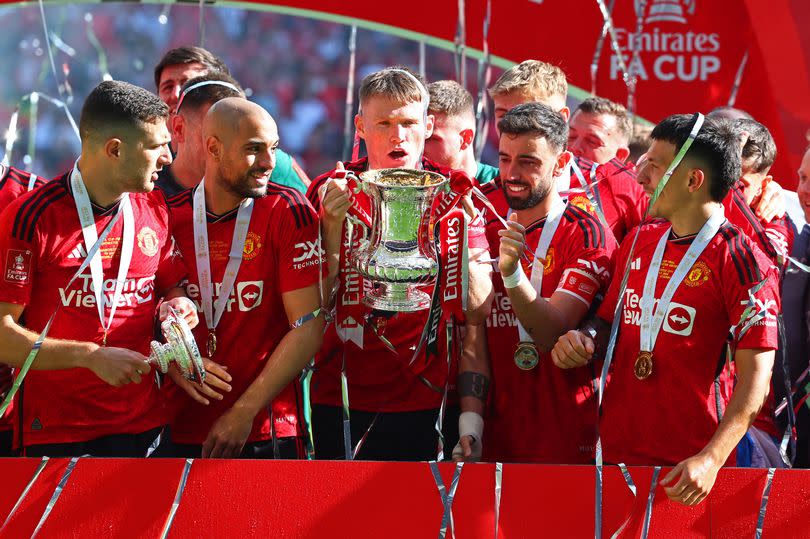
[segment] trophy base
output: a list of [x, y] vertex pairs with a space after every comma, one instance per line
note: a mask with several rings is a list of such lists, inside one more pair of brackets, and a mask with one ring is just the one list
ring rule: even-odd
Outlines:
[[401, 283], [379, 283], [374, 289], [363, 298], [363, 303], [372, 308], [378, 310], [396, 312], [414, 312], [430, 308], [431, 299], [428, 294], [418, 289], [411, 284]]

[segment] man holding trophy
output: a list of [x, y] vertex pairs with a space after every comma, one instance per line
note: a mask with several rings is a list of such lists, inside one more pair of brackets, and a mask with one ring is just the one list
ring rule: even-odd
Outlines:
[[[192, 401], [170, 384], [166, 391], [177, 408], [170, 428], [174, 456], [190, 458], [280, 457], [297, 458], [296, 437], [285, 435], [281, 447], [274, 447], [274, 430], [268, 410], [271, 401], [294, 379], [319, 349], [323, 335], [323, 318], [320, 314], [319, 283], [323, 264], [318, 217], [305, 197], [294, 189], [269, 182], [274, 166], [279, 137], [274, 119], [258, 105], [234, 96], [213, 103], [204, 118], [202, 140], [205, 159], [205, 176], [195, 188], [170, 199], [176, 241], [189, 266], [187, 293], [198, 305], [204, 321], [195, 331], [196, 340], [211, 359], [228, 369], [210, 377], [212, 387], [196, 386], [180, 379], [186, 391], [200, 389]], [[285, 418], [294, 431], [297, 417]]]
[[[447, 189], [449, 172], [422, 157], [425, 141], [432, 133], [433, 119], [428, 113], [428, 92], [419, 77], [405, 68], [387, 68], [365, 77], [360, 89], [360, 110], [355, 118], [356, 131], [365, 144], [368, 157], [344, 164], [314, 180], [307, 196], [320, 214], [329, 273], [324, 286], [325, 304], [329, 304], [334, 283], [336, 318], [326, 332], [313, 379], [313, 426], [318, 458], [357, 458], [375, 460], [424, 460], [436, 458], [438, 419], [448, 376], [448, 362], [440, 360], [426, 361], [422, 333], [435, 337], [437, 330], [422, 332], [427, 323], [432, 287], [418, 285], [440, 275], [432, 242], [433, 223], [425, 219], [439, 199], [449, 203], [451, 196], [439, 197], [437, 193]], [[467, 229], [463, 221], [454, 221], [454, 234]], [[362, 195], [367, 195], [365, 207], [358, 208]], [[444, 275], [455, 274], [455, 267], [447, 267]], [[363, 226], [371, 227], [367, 237], [362, 237]]]
[[[159, 170], [171, 161], [167, 126], [168, 107], [150, 92], [126, 83], [110, 81], [99, 84], [86, 99], [79, 122], [83, 151], [72, 170], [41, 188], [19, 198], [0, 215], [0, 257], [3, 273], [0, 283], [0, 361], [25, 371], [24, 362], [33, 368], [18, 399], [19, 421], [15, 421], [15, 443], [29, 456], [144, 456], [165, 422], [163, 401], [147, 362], [155, 312], [161, 298], [170, 298], [160, 306], [161, 317], [176, 313], [191, 325], [196, 324], [196, 309], [175, 285], [186, 275], [182, 260], [174, 254], [168, 230], [168, 209], [161, 193], [151, 193]], [[173, 316], [171, 326], [180, 327], [184, 324]], [[181, 376], [173, 367], [172, 376]], [[25, 328], [19, 324], [24, 315]]]

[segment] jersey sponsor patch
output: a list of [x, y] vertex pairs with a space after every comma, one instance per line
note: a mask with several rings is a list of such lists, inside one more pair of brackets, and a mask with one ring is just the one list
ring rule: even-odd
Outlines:
[[32, 255], [31, 250], [8, 249], [5, 270], [5, 281], [16, 284], [27, 284], [30, 278]]
[[589, 307], [597, 294], [599, 290], [599, 282], [596, 277], [583, 270], [576, 268], [569, 268], [564, 273], [560, 284], [556, 290], [566, 293], [575, 297]]
[[296, 251], [296, 256], [292, 259], [294, 269], [303, 269], [320, 263], [325, 252], [320, 246], [318, 241], [307, 241], [294, 244], [294, 248]]

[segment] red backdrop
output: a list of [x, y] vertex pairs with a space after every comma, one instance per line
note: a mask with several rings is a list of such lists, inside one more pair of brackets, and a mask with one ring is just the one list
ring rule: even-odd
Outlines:
[[[417, 538], [438, 536], [443, 509], [428, 463], [295, 462], [194, 460], [169, 538], [269, 537], [280, 538]], [[107, 537], [112, 538], [159, 537], [170, 510], [184, 465], [184, 460], [156, 460], [80, 459], [38, 537]], [[536, 537], [594, 537], [594, 468], [526, 465], [504, 465], [499, 526], [501, 539]], [[753, 537], [767, 470], [722, 469], [712, 494], [700, 506], [689, 508], [669, 501], [660, 487], [656, 489], [649, 537], [704, 537], [727, 538]], [[458, 538], [492, 538], [494, 534], [494, 464], [476, 464], [463, 467], [452, 509]], [[810, 519], [810, 471], [776, 471], [763, 529], [764, 537], [807, 537], [806, 524]], [[630, 468], [639, 494], [634, 500], [617, 467], [605, 468], [604, 505], [604, 537], [609, 537], [631, 513], [632, 520], [622, 537], [637, 537], [640, 532], [652, 475], [652, 468]], [[0, 536], [4, 538], [30, 537], [68, 463], [67, 459], [52, 459]], [[33, 459], [0, 459], [0, 522], [4, 521], [40, 462]], [[443, 480], [449, 486], [454, 468], [453, 464], [440, 464]]]

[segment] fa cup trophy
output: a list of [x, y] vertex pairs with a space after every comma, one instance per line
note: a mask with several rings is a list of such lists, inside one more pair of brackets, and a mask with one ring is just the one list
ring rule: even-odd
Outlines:
[[370, 206], [370, 226], [365, 223], [360, 223], [366, 228], [367, 242], [364, 242], [353, 257], [352, 263], [359, 273], [374, 283], [373, 289], [363, 299], [363, 303], [375, 309], [399, 312], [410, 312], [429, 308], [431, 299], [429, 295], [418, 289], [419, 285], [429, 284], [435, 281], [438, 271], [435, 246], [433, 240], [434, 201], [438, 193], [448, 191], [448, 180], [439, 173], [408, 169], [381, 169], [363, 172], [357, 177], [352, 174], [346, 175], [357, 183], [353, 188], [356, 193], [363, 192], [368, 195]]
[[169, 314], [161, 324], [161, 331], [167, 342], [163, 344], [152, 340], [150, 345], [152, 351], [148, 359], [149, 364], [156, 366], [163, 374], [167, 373], [170, 363], [175, 362], [179, 370], [187, 380], [201, 384], [204, 382], [206, 373], [202, 358], [191, 330], [186, 322], [175, 310], [170, 307]]

